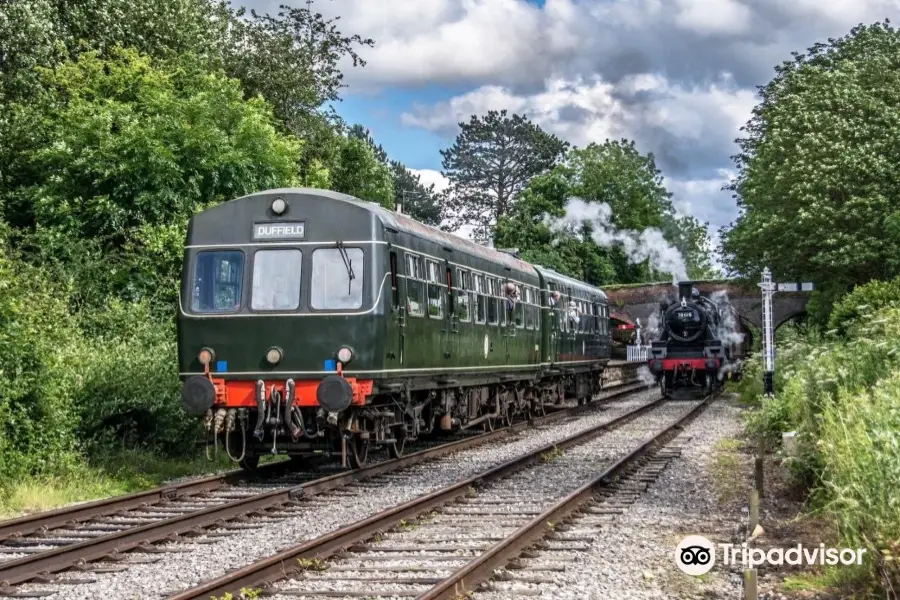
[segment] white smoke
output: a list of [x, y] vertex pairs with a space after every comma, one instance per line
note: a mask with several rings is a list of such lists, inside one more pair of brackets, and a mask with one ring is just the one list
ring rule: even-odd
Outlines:
[[710, 301], [714, 304], [719, 314], [719, 322], [716, 334], [717, 338], [721, 340], [724, 345], [740, 345], [744, 340], [745, 335], [739, 332], [739, 323], [737, 318], [737, 314], [730, 302], [726, 291], [720, 290], [712, 293], [709, 296]]
[[578, 227], [585, 221], [590, 221], [593, 226], [592, 238], [601, 247], [620, 247], [633, 264], [638, 264], [648, 260], [656, 270], [673, 274], [673, 285], [678, 281], [687, 280], [687, 270], [685, 261], [680, 252], [666, 241], [661, 230], [654, 228], [648, 228], [640, 232], [625, 230], [618, 230], [612, 223], [612, 209], [607, 203], [588, 203], [579, 198], [570, 198], [565, 207], [566, 215], [561, 218], [545, 217], [545, 223], [554, 231], [563, 231], [573, 226]]
[[645, 341], [644, 343], [648, 345], [654, 340], [658, 340], [661, 334], [661, 326], [659, 312], [658, 310], [654, 310], [647, 319], [647, 323], [642, 332]]

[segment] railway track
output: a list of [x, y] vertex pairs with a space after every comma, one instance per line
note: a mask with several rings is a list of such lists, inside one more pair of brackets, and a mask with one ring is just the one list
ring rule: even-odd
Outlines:
[[[237, 471], [146, 491], [136, 494], [89, 503], [0, 523], [0, 597], [41, 597], [57, 592], [16, 589], [23, 583], [78, 584], [90, 580], [56, 576], [69, 569], [91, 572], [107, 572], [128, 569], [123, 563], [124, 552], [135, 551], [152, 554], [161, 551], [152, 544], [182, 536], [203, 534], [205, 528], [224, 525], [225, 530], [218, 535], [242, 529], [246, 525], [230, 522], [252, 513], [269, 514], [273, 511], [289, 514], [300, 499], [409, 467], [462, 449], [500, 439], [528, 427], [530, 423], [519, 423], [509, 427], [428, 448], [397, 459], [381, 462], [360, 470], [339, 472], [324, 476], [320, 473], [305, 473], [287, 483], [285, 478], [298, 476], [284, 473], [285, 465], [277, 463], [262, 470], [273, 478], [263, 481], [254, 480], [242, 487], [236, 485], [247, 479], [247, 474]], [[584, 407], [569, 407], [536, 420], [531, 424], [542, 425], [599, 406], [594, 402]], [[630, 394], [645, 388], [642, 383], [628, 382], [607, 389], [600, 399], [610, 399]]]
[[[559, 520], [594, 500], [595, 491], [607, 487], [607, 493], [634, 499], [641, 484], [656, 476], [675, 453], [658, 450], [707, 404], [710, 398], [692, 403], [666, 403], [660, 398], [611, 420], [524, 454], [509, 461], [318, 538], [303, 543], [218, 578], [170, 596], [169, 600], [196, 600], [263, 587], [260, 594], [280, 598], [413, 598], [431, 600], [460, 598], [539, 539], [546, 536]], [[638, 486], [615, 482], [616, 478], [636, 473], [643, 466], [648, 468], [638, 474]], [[578, 550], [584, 538], [563, 538], [561, 550]], [[621, 507], [621, 502], [611, 502], [606, 511]]]

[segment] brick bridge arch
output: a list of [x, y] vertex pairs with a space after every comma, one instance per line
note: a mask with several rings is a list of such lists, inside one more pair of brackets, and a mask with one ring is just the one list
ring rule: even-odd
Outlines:
[[[677, 289], [671, 282], [634, 285], [615, 285], [603, 287], [609, 299], [610, 317], [625, 322], [634, 323], [637, 318], [645, 325], [650, 315], [659, 310], [659, 304], [668, 297], [677, 295]], [[760, 329], [762, 324], [762, 303], [761, 292], [758, 285], [738, 282], [734, 280], [706, 280], [694, 282], [694, 286], [704, 295], [717, 291], [725, 291], [731, 303], [742, 320]], [[801, 292], [777, 292], [773, 297], [773, 313], [775, 328], [793, 319], [806, 314], [806, 308], [810, 294]]]

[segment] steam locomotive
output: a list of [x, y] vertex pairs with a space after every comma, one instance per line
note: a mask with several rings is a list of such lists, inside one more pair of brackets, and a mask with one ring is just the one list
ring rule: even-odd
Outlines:
[[678, 287], [678, 300], [660, 303], [660, 331], [658, 339], [652, 341], [648, 366], [665, 398], [706, 396], [721, 388], [726, 378], [739, 373], [735, 340], [741, 340], [743, 336], [736, 331], [740, 325], [733, 307], [724, 299], [717, 303], [707, 297], [701, 295], [691, 282], [679, 282]]

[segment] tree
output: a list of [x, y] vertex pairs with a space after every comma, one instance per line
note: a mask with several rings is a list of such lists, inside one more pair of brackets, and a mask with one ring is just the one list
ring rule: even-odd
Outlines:
[[694, 280], [712, 279], [722, 275], [712, 264], [711, 257], [711, 250], [708, 233], [708, 224], [701, 221], [690, 215], [683, 215], [671, 214], [666, 220], [663, 227], [665, 236], [681, 253], [685, 260], [689, 279]]
[[387, 154], [381, 145], [376, 143], [369, 130], [357, 123], [349, 129], [348, 136], [365, 142], [372, 151], [375, 157], [380, 163], [389, 167], [392, 177], [394, 193], [394, 205], [402, 204], [403, 212], [412, 218], [429, 225], [436, 226], [440, 225], [441, 219], [440, 199], [434, 189], [434, 185], [426, 186], [422, 184], [420, 176], [413, 173], [401, 162], [389, 159]]
[[900, 59], [900, 34], [887, 22], [853, 28], [847, 36], [817, 44], [776, 68], [775, 78], [760, 90], [760, 100], [744, 129], [745, 137], [739, 140], [740, 152], [734, 159], [739, 173], [731, 185], [740, 210], [740, 216], [723, 236], [722, 251], [731, 270], [754, 278], [767, 265], [780, 277], [810, 280], [841, 289], [873, 279], [889, 279], [900, 272], [897, 250], [900, 240], [900, 189], [897, 176], [900, 171]]
[[662, 227], [667, 218], [673, 213], [671, 195], [664, 186], [662, 174], [656, 166], [652, 153], [644, 155], [637, 150], [633, 141], [623, 139], [619, 141], [608, 140], [602, 144], [591, 143], [585, 148], [572, 150], [567, 157], [567, 162], [572, 168], [574, 194], [589, 202], [602, 202], [608, 204], [612, 210], [612, 224], [619, 228], [639, 231], [649, 227]]
[[338, 63], [345, 58], [355, 67], [367, 64], [356, 51], [356, 47], [372, 47], [375, 41], [356, 35], [344, 35], [337, 27], [338, 18], [326, 19], [319, 13], [311, 11], [312, 0], [305, 7], [298, 8], [282, 5], [276, 16], [262, 15], [251, 10], [249, 20], [243, 8], [236, 11], [229, 27], [229, 38], [222, 48], [225, 69], [228, 74], [241, 80], [248, 98], [260, 94], [273, 105], [276, 116], [288, 130], [304, 139], [318, 125], [317, 120], [324, 118], [332, 123], [339, 121], [333, 112], [320, 113], [319, 108], [326, 103], [339, 100], [339, 91], [343, 86], [343, 74], [338, 68]]
[[352, 136], [344, 139], [339, 154], [337, 166], [333, 170], [332, 185], [335, 190], [358, 198], [375, 202], [390, 210], [394, 210], [394, 191], [392, 175], [388, 166], [379, 161], [372, 149], [364, 140]]
[[16, 187], [0, 191], [7, 220], [29, 235], [32, 256], [74, 265], [95, 256], [82, 284], [84, 295], [108, 283], [114, 291], [136, 297], [161, 291], [172, 301], [180, 268], [184, 231], [190, 215], [206, 206], [263, 189], [295, 184], [299, 141], [277, 133], [270, 107], [260, 98], [245, 102], [240, 83], [219, 73], [209, 74], [189, 56], [170, 63], [157, 62], [132, 50], [115, 49], [103, 60], [97, 51], [83, 53], [78, 60], [40, 71], [45, 95], [11, 106], [13, 129], [22, 133], [13, 152], [15, 159], [9, 166]]
[[441, 151], [443, 174], [451, 183], [446, 209], [448, 228], [457, 229], [464, 225], [474, 226], [474, 238], [483, 241], [493, 237], [493, 229], [499, 220], [508, 214], [520, 193], [534, 176], [550, 170], [563, 156], [569, 145], [555, 136], [547, 133], [522, 115], [507, 116], [507, 110], [499, 111], [490, 111], [484, 118], [473, 115], [468, 123], [459, 123], [460, 131], [452, 147]]
[[616, 275], [607, 250], [599, 247], [592, 241], [590, 223], [562, 229], [551, 227], [550, 219], [564, 217], [566, 203], [571, 195], [570, 173], [564, 168], [558, 167], [551, 172], [536, 176], [523, 191], [518, 201], [507, 216], [502, 217], [498, 223], [494, 242], [496, 247], [517, 249], [524, 260], [550, 268], [562, 273], [597, 285], [615, 281]]

